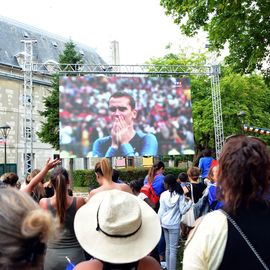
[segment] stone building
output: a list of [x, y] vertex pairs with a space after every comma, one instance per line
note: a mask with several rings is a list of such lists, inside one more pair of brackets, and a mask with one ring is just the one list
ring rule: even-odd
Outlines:
[[[50, 73], [54, 68], [58, 60], [58, 56], [63, 51], [65, 43], [69, 40], [30, 26], [0, 16], [0, 125], [8, 124], [11, 128], [7, 141], [7, 163], [12, 164], [21, 180], [24, 176], [24, 167], [25, 159], [24, 155], [25, 133], [28, 136], [33, 136], [33, 161], [32, 168], [42, 168], [48, 157], [53, 157], [58, 154], [50, 145], [42, 143], [36, 135], [36, 131], [40, 130], [42, 118], [38, 113], [44, 109], [43, 98], [50, 94], [51, 89], [51, 77]], [[24, 58], [24, 45], [21, 40], [33, 38], [37, 41], [33, 46], [33, 63], [41, 63], [43, 71], [33, 72], [32, 97], [24, 96], [24, 75], [22, 69]], [[82, 56], [85, 64], [105, 64], [102, 58], [91, 48], [81, 44], [77, 44], [75, 40], [74, 42], [78, 51]], [[24, 120], [25, 106], [30, 103], [32, 107], [32, 122], [33, 132], [25, 132]], [[3, 171], [4, 155], [4, 144], [0, 142], [0, 175]]]

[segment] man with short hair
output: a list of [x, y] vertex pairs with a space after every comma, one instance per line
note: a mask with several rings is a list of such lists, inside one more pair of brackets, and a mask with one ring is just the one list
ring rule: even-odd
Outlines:
[[156, 156], [157, 154], [158, 145], [156, 137], [152, 134], [147, 134], [141, 131], [135, 131], [134, 126], [134, 121], [137, 116], [137, 111], [135, 107], [135, 101], [132, 96], [125, 92], [116, 92], [109, 98], [109, 114], [111, 118], [112, 122], [112, 126], [111, 135], [103, 138], [99, 138], [94, 142], [93, 147], [93, 155], [94, 157], [133, 156]]

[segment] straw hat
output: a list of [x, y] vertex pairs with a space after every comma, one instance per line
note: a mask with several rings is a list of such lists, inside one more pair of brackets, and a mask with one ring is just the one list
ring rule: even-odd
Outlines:
[[158, 216], [151, 207], [139, 198], [129, 193], [117, 190], [110, 190], [95, 194], [88, 202], [77, 211], [74, 222], [75, 233], [78, 240], [83, 249], [96, 258], [106, 262], [117, 264], [133, 262], [137, 261], [150, 253], [159, 241], [161, 234], [161, 228]]

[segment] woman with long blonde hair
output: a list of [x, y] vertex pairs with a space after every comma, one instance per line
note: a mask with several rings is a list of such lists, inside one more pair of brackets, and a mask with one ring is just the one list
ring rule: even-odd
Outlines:
[[112, 181], [112, 168], [107, 158], [103, 158], [98, 162], [96, 163], [95, 167], [95, 171], [96, 179], [100, 187], [94, 189], [89, 192], [89, 199], [95, 194], [99, 192], [107, 190], [116, 189], [132, 193], [131, 189], [127, 184], [123, 183], [116, 183]]

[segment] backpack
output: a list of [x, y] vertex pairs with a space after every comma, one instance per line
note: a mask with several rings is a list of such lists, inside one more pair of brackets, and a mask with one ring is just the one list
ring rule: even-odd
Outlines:
[[145, 194], [149, 199], [151, 201], [155, 204], [157, 204], [159, 200], [159, 196], [157, 195], [156, 194], [152, 186], [153, 185], [148, 183], [146, 184], [141, 188], [140, 192]]

